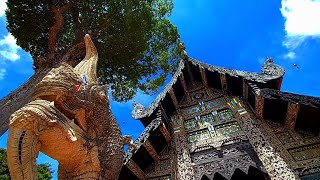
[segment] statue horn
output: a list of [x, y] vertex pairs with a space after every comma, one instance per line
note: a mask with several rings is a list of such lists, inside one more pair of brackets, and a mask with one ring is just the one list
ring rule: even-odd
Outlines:
[[86, 34], [84, 38], [86, 50], [86, 55], [84, 59], [74, 68], [75, 72], [76, 72], [83, 78], [84, 75], [86, 80], [89, 84], [96, 84], [98, 83], [96, 70], [97, 72], [98, 53], [96, 48], [89, 35], [90, 34]]

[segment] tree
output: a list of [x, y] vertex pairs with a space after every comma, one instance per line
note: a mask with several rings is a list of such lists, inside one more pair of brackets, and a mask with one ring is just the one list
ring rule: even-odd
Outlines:
[[1, 149], [0, 147], [0, 179], [5, 180], [10, 180], [10, 178], [8, 166], [7, 162], [6, 153], [5, 149]]
[[168, 19], [173, 8], [172, 0], [98, 0], [94, 2], [82, 0], [77, 1], [73, 0], [66, 1], [58, 0], [32, 0], [28, 1], [18, 0], [8, 0], [6, 13], [8, 21], [7, 28], [17, 39], [17, 44], [30, 53], [34, 60], [35, 75], [21, 87], [9, 95], [0, 102], [0, 115], [2, 123], [2, 127], [7, 128], [7, 120], [11, 113], [30, 101], [33, 86], [38, 82], [49, 69], [62, 62], [66, 62], [74, 66], [82, 59], [85, 52], [83, 38], [86, 33], [90, 34], [99, 52], [98, 76], [101, 84], [108, 84], [111, 89], [113, 98], [118, 101], [125, 101], [131, 99], [139, 89], [146, 93], [153, 93], [163, 84], [168, 74], [173, 73], [177, 66], [179, 55], [179, 35], [177, 29]]
[[[6, 150], [0, 148], [0, 179], [3, 180], [9, 180], [11, 179], [10, 176], [7, 161], [6, 154]], [[50, 164], [46, 163], [47, 164], [41, 164], [37, 165], [38, 175], [38, 179], [41, 180], [49, 180], [52, 178], [52, 174], [53, 172], [50, 168]]]

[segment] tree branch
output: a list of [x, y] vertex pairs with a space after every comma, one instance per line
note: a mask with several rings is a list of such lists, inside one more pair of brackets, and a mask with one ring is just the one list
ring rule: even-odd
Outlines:
[[102, 27], [98, 29], [100, 30], [96, 30], [96, 31], [92, 33], [91, 38], [94, 39], [99, 35], [100, 35], [101, 31], [106, 28], [109, 24], [110, 21], [112, 17], [111, 14], [108, 14], [105, 20], [102, 24], [102, 25], [99, 26]]
[[53, 26], [50, 27], [49, 31], [49, 35], [48, 46], [51, 54], [55, 53], [57, 50], [57, 46], [56, 48], [57, 42], [57, 36], [58, 32], [62, 29], [63, 25], [63, 18], [61, 13], [58, 8], [57, 8], [53, 5], [51, 5], [50, 8], [55, 18], [55, 22]]
[[78, 5], [74, 3], [72, 3], [71, 10], [72, 20], [74, 29], [75, 37], [73, 44], [76, 44], [82, 41], [85, 34], [84, 33], [82, 28], [82, 24], [79, 19], [79, 12]]
[[68, 3], [59, 9], [53, 5], [50, 6], [50, 10], [51, 10], [55, 18], [55, 23], [50, 27], [49, 31], [49, 35], [48, 46], [51, 54], [53, 54], [57, 52], [57, 36], [60, 30], [62, 29], [63, 25], [63, 18], [62, 14], [66, 12], [71, 7], [71, 3]]

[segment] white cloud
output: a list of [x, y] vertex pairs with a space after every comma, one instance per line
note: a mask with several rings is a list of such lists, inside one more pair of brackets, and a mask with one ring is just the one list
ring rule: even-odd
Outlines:
[[0, 70], [0, 80], [4, 79], [5, 73], [6, 75], [6, 70], [2, 68]]
[[281, 5], [282, 3], [282, 7], [280, 10], [285, 20], [285, 25], [286, 37], [283, 43], [283, 45], [289, 49], [294, 49], [301, 45], [308, 37], [315, 38], [320, 38], [320, 0], [282, 0]]
[[7, 8], [6, 1], [8, 0], [0, 0], [0, 16], [1, 18], [4, 14], [5, 16], [5, 11]]
[[19, 59], [20, 57], [19, 53], [18, 55], [18, 50], [20, 47], [16, 45], [16, 40], [9, 32], [7, 36], [6, 37], [5, 35], [3, 39], [0, 39], [0, 56], [4, 56], [2, 57], [4, 58], [11, 61], [15, 61]]
[[295, 59], [296, 55], [296, 53], [291, 51], [286, 54], [284, 56], [285, 59]]

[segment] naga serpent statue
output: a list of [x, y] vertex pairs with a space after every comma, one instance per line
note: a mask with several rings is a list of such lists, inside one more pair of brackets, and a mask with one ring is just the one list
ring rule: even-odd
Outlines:
[[32, 101], [11, 115], [9, 127], [9, 135], [7, 145], [7, 153], [10, 175], [13, 180], [32, 180], [37, 179], [36, 159], [40, 151], [58, 161], [59, 163], [58, 175], [59, 179], [111, 179], [113, 180], [118, 178], [123, 162], [124, 153], [123, 148], [124, 143], [134, 147], [129, 136], [122, 137], [120, 129], [110, 109], [109, 100], [107, 96], [107, 87], [99, 85], [96, 74], [98, 57], [97, 51], [89, 35], [85, 35], [86, 55], [84, 59], [74, 68], [63, 62], [59, 67], [51, 69], [36, 86], [32, 97]]

